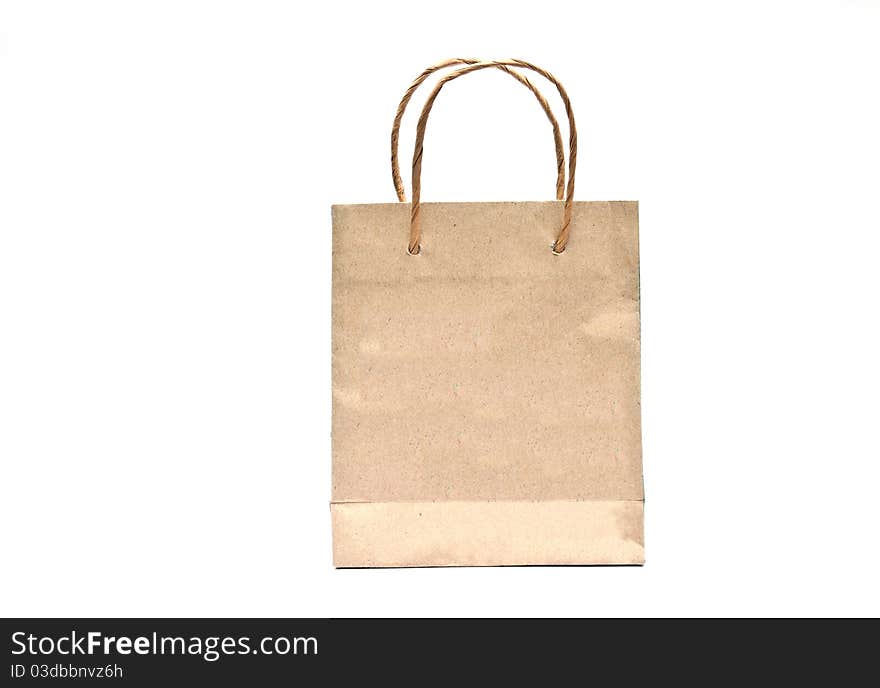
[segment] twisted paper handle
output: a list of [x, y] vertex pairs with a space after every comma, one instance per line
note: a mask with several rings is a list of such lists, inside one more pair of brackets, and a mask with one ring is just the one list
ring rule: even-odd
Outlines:
[[[401, 123], [406, 109], [414, 93], [422, 83], [437, 71], [455, 65], [472, 65], [480, 62], [480, 60], [469, 58], [451, 58], [427, 68], [412, 82], [399, 103], [394, 120], [391, 135], [391, 156], [392, 178], [399, 201], [405, 202], [406, 198], [403, 181], [399, 169], [399, 135]], [[502, 65], [498, 65], [498, 69], [507, 73], [528, 88], [535, 96], [545, 113], [552, 126], [553, 130], [557, 169], [556, 199], [562, 201], [565, 181], [564, 154], [563, 144], [559, 126], [550, 106], [540, 91], [523, 75]]]
[[561, 228], [553, 245], [553, 253], [560, 254], [564, 251], [569, 238], [574, 189], [577, 152], [577, 134], [575, 121], [570, 101], [566, 91], [559, 81], [551, 74], [543, 69], [525, 61], [512, 59], [508, 60], [480, 62], [448, 74], [439, 81], [425, 103], [417, 127], [417, 133], [412, 166], [412, 182], [413, 196], [411, 214], [410, 237], [407, 251], [414, 256], [420, 252], [420, 207], [421, 175], [424, 135], [429, 115], [438, 94], [446, 83], [471, 72], [492, 67], [520, 67], [534, 71], [549, 80], [555, 85], [564, 104], [569, 122], [569, 146], [568, 175]]

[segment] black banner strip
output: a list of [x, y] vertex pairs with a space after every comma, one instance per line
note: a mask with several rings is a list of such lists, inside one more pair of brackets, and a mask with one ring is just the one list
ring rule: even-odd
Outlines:
[[599, 679], [628, 684], [635, 680], [694, 677], [713, 682], [720, 679], [763, 680], [774, 678], [788, 681], [801, 672], [813, 680], [825, 678], [836, 682], [859, 677], [876, 652], [877, 621], [737, 620], [502, 620], [422, 619], [402, 620], [350, 619], [10, 619], [0, 621], [7, 651], [3, 685], [53, 684], [150, 686], [197, 685], [287, 685], [299, 680], [379, 682], [435, 683], [439, 679], [470, 683], [476, 670], [489, 671], [496, 680], [505, 675], [553, 682], [579, 677], [578, 684]]

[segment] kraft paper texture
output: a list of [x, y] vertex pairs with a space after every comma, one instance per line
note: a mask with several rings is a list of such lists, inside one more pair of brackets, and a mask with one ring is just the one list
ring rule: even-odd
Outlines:
[[334, 565], [343, 567], [562, 564], [639, 564], [644, 562], [640, 395], [638, 211], [636, 202], [575, 202], [569, 244], [560, 256], [551, 252], [562, 214], [562, 202], [423, 203], [421, 254], [408, 255], [409, 203], [333, 206], [332, 425], [333, 465], [332, 509]]

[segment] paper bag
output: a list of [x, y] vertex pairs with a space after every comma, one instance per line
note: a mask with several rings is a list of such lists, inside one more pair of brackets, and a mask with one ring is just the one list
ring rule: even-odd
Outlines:
[[[640, 404], [638, 210], [634, 201], [573, 202], [577, 136], [568, 96], [551, 74], [519, 60], [476, 62], [441, 78], [422, 110], [413, 159], [413, 203], [333, 206], [332, 378], [333, 394], [332, 443], [333, 452], [332, 523], [335, 567], [603, 564], [640, 564], [644, 561]], [[522, 68], [538, 72], [556, 85], [568, 113], [571, 146], [564, 202], [419, 203], [424, 130], [433, 102], [445, 82], [487, 67]]]

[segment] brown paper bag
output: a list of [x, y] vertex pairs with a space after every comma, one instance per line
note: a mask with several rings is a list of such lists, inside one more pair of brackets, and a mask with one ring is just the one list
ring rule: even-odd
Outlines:
[[[413, 203], [333, 206], [332, 422], [333, 470], [332, 514], [334, 565], [340, 567], [562, 564], [640, 564], [644, 561], [640, 409], [639, 289], [637, 202], [573, 202], [577, 135], [566, 90], [546, 71], [519, 60], [475, 62], [440, 79], [421, 113], [413, 162]], [[566, 107], [572, 136], [564, 202], [419, 203], [424, 130], [435, 98], [448, 80], [485, 67], [530, 69], [555, 84]], [[395, 184], [403, 201], [396, 161], [397, 130], [405, 103], [434, 67], [421, 74], [402, 101], [392, 136]]]

